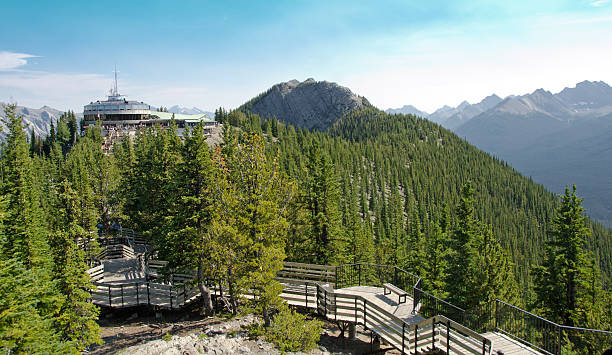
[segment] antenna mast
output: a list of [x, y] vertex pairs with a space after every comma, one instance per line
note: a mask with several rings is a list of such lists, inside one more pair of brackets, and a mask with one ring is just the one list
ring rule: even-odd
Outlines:
[[114, 77], [115, 81], [114, 82], [114, 95], [117, 96], [118, 94], [117, 76], [117, 72], [116, 65], [115, 63]]

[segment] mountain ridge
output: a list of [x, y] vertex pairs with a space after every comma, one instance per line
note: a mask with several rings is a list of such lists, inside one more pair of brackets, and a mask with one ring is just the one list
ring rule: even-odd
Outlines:
[[332, 82], [322, 81], [315, 81], [312, 77], [302, 82], [294, 79], [287, 82], [276, 84], [261, 94], [241, 105], [238, 110], [252, 112], [264, 118], [273, 117], [292, 125], [309, 129], [325, 130], [347, 113], [367, 107], [372, 106], [365, 98], [355, 94], [349, 89]]

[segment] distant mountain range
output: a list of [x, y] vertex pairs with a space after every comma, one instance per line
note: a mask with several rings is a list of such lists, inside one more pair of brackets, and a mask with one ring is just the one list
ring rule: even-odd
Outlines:
[[275, 85], [263, 93], [241, 106], [239, 110], [254, 112], [262, 117], [273, 117], [293, 125], [313, 129], [324, 130], [328, 128], [336, 121], [349, 112], [363, 108], [371, 105], [366, 99], [355, 94], [347, 88], [327, 81], [318, 81], [310, 78], [302, 82], [293, 80]]
[[176, 105], [169, 108], [168, 107], [168, 112], [178, 114], [186, 114], [190, 115], [201, 114], [206, 114], [212, 118], [214, 118], [214, 114], [213, 112], [205, 111], [196, 107], [188, 108]]
[[[63, 112], [54, 108], [48, 106], [44, 106], [38, 109], [21, 106], [17, 106], [15, 114], [23, 116], [23, 122], [24, 126], [28, 132], [34, 131], [37, 136], [46, 136], [49, 132], [51, 120], [57, 121]], [[214, 113], [202, 110], [196, 107], [190, 108], [186, 108], [175, 105], [168, 109], [168, 112], [180, 114], [206, 114], [212, 118], [214, 118]], [[2, 130], [0, 133], [0, 140], [4, 140], [8, 131], [4, 119], [4, 103], [0, 103], [0, 126]], [[74, 112], [78, 119], [82, 118], [82, 112]]]
[[608, 226], [612, 226], [612, 139], [612, 87], [602, 81], [584, 81], [555, 94], [540, 88], [529, 94], [502, 99], [495, 95], [489, 96], [477, 104], [472, 105], [466, 102], [454, 108], [446, 106], [430, 114], [421, 115], [450, 129], [474, 145], [503, 159], [521, 172], [555, 192], [561, 193], [566, 185], [576, 184], [580, 195], [585, 198], [584, 204], [590, 216]]
[[[24, 116], [23, 117], [22, 121], [28, 132], [34, 131], [37, 136], [47, 136], [49, 131], [51, 120], [57, 121], [63, 112], [59, 110], [46, 106], [37, 109], [20, 106], [16, 106], [16, 114]], [[4, 140], [8, 131], [5, 121], [4, 107], [4, 103], [0, 103], [0, 127], [3, 129], [0, 133], [0, 140]]]

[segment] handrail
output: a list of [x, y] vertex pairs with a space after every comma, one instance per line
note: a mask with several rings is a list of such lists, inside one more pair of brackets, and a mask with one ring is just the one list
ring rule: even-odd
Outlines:
[[[482, 354], [489, 354], [491, 350], [491, 341], [480, 334], [443, 315], [436, 315], [415, 324], [410, 324], [368, 300], [364, 296], [339, 293], [319, 283], [314, 282], [317, 288], [317, 299], [322, 298], [317, 304], [317, 308], [328, 318], [337, 319], [339, 314], [337, 310], [339, 303], [344, 314], [354, 314], [354, 322], [371, 329], [384, 339], [392, 346], [403, 353], [410, 353], [413, 347], [416, 351], [429, 345], [436, 347], [436, 343], [443, 341], [436, 340], [437, 334], [435, 330], [436, 325], [448, 327], [448, 331], [458, 332], [455, 338], [445, 335], [447, 350], [454, 339], [464, 339], [466, 336], [474, 340], [462, 344], [461, 347], [469, 348], [472, 353], [482, 350]], [[356, 302], [339, 302], [338, 299], [354, 299]], [[421, 332], [428, 331], [431, 327], [431, 334], [424, 338]], [[383, 319], [385, 323], [385, 329], [379, 327]], [[328, 303], [328, 299], [334, 299], [333, 304]], [[421, 338], [421, 345], [417, 344]], [[414, 338], [410, 335], [414, 333]]]
[[563, 347], [564, 331], [570, 331], [575, 330], [583, 332], [591, 332], [610, 336], [610, 343], [612, 343], [612, 331], [562, 325], [544, 318], [500, 300], [495, 299], [495, 322], [494, 329], [515, 339], [525, 344], [533, 347], [548, 354], [560, 354]]

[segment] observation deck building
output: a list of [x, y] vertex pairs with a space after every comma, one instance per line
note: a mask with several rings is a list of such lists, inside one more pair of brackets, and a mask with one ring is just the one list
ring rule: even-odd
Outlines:
[[200, 123], [204, 125], [206, 133], [210, 134], [212, 128], [218, 126], [217, 122], [206, 114], [186, 115], [158, 111], [142, 101], [128, 101], [124, 95], [119, 94], [117, 87], [117, 76], [115, 71], [115, 81], [114, 86], [111, 90], [107, 100], [91, 102], [84, 106], [84, 117], [81, 128], [83, 132], [89, 127], [100, 123], [105, 143], [103, 148], [108, 151], [117, 140], [126, 137], [135, 136], [137, 132], [148, 127], [168, 128], [173, 118], [177, 128], [178, 135], [182, 136], [187, 128], [194, 127]]

